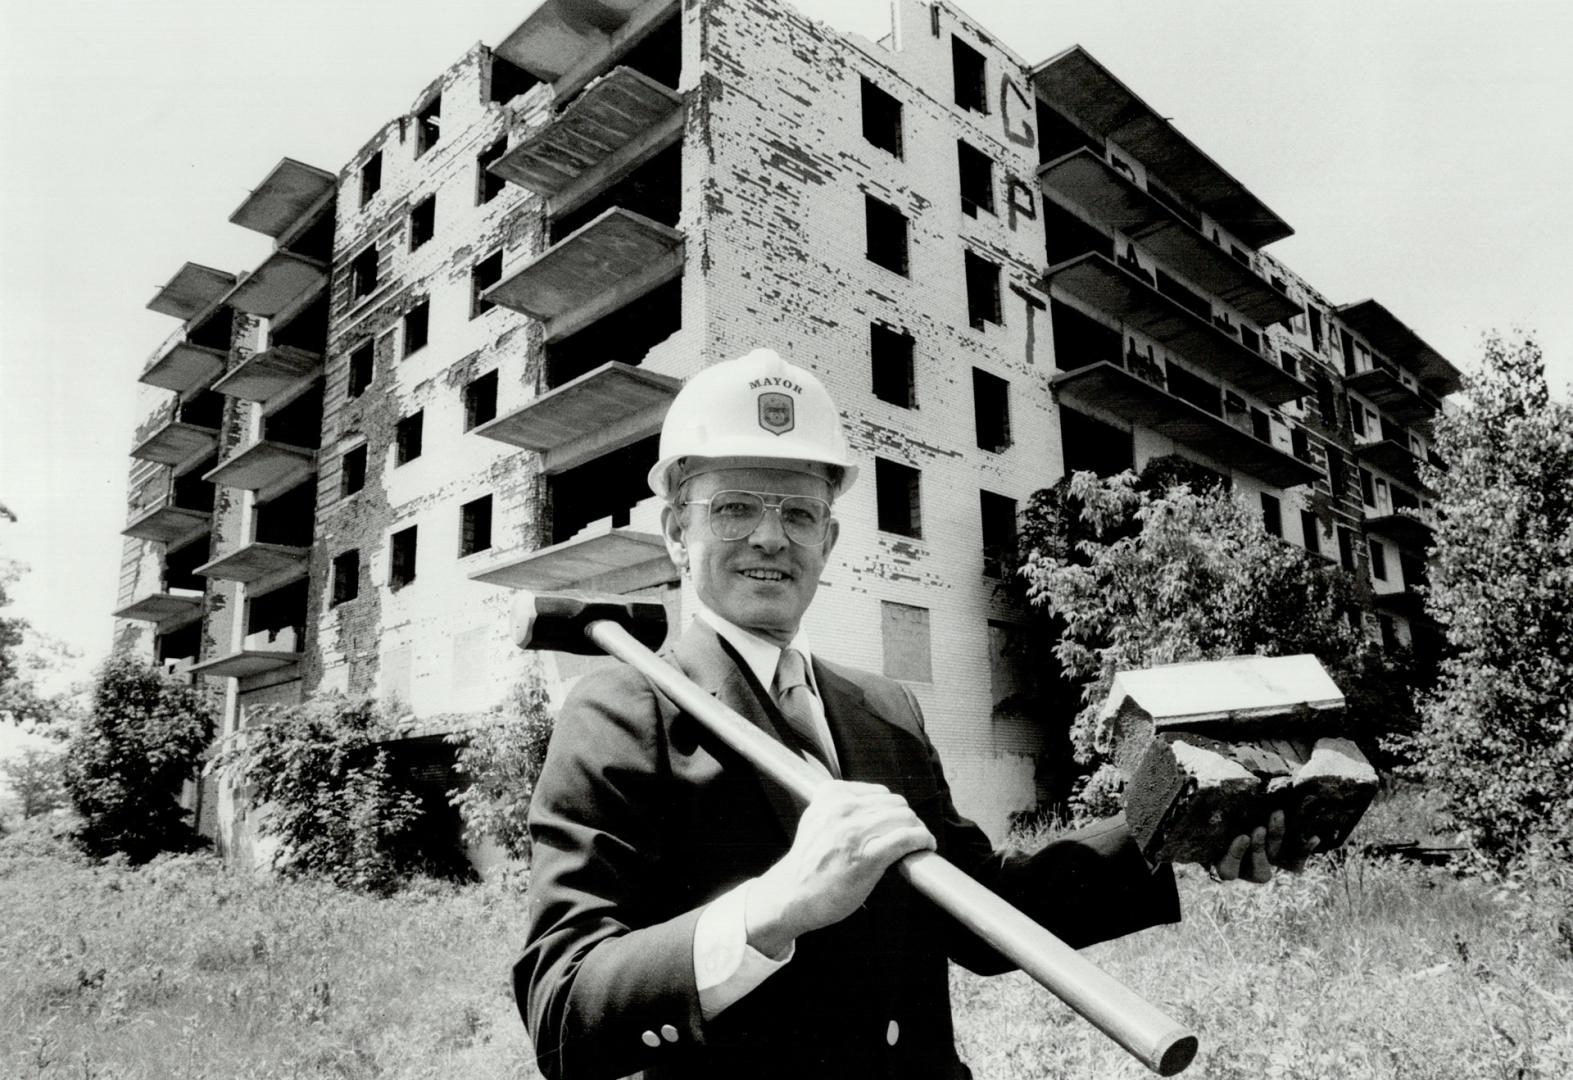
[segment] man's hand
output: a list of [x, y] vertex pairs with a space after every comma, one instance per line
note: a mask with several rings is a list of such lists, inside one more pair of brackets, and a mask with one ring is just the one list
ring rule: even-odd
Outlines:
[[1305, 837], [1297, 852], [1284, 851], [1285, 816], [1282, 810], [1274, 810], [1266, 827], [1257, 827], [1252, 834], [1237, 836], [1215, 868], [1216, 877], [1225, 881], [1241, 879], [1260, 884], [1272, 879], [1275, 866], [1293, 872], [1302, 870], [1307, 859], [1319, 846], [1319, 836]]
[[935, 849], [937, 841], [903, 799], [880, 784], [828, 780], [816, 793], [799, 822], [791, 850], [756, 881], [749, 890], [746, 918], [748, 943], [766, 956], [778, 956], [801, 934], [841, 921], [862, 904], [891, 864], [910, 852]]

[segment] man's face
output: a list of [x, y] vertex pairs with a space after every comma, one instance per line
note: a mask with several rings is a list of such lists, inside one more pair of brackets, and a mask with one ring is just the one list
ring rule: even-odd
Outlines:
[[[814, 596], [827, 559], [838, 536], [839, 524], [833, 520], [823, 544], [807, 546], [790, 541], [783, 531], [778, 512], [768, 508], [751, 534], [741, 540], [719, 540], [710, 529], [707, 506], [693, 506], [682, 509], [665, 508], [663, 522], [669, 552], [675, 564], [688, 567], [701, 602], [725, 620], [783, 646], [789, 643]], [[688, 483], [683, 500], [705, 500], [722, 491], [742, 491], [832, 498], [827, 480], [801, 472], [764, 468], [733, 468], [703, 473]]]

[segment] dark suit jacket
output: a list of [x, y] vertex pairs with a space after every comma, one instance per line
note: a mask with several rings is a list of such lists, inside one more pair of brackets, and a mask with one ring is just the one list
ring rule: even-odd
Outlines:
[[[546, 1077], [588, 1080], [645, 1072], [646, 1077], [966, 1077], [953, 1045], [946, 958], [988, 974], [1010, 966], [990, 948], [890, 875], [848, 920], [799, 938], [793, 960], [716, 1018], [703, 1021], [694, 979], [692, 947], [696, 919], [707, 902], [744, 879], [759, 875], [787, 851], [799, 811], [786, 794], [764, 780], [627, 666], [584, 678], [562, 707], [531, 808], [533, 851], [526, 948], [515, 968], [515, 993]], [[815, 659], [814, 671], [845, 779], [879, 782], [904, 795], [938, 840], [939, 852], [1077, 947], [1180, 917], [1168, 868], [1151, 873], [1118, 819], [1056, 842], [1031, 857], [998, 856], [982, 831], [957, 813], [913, 696], [900, 683]], [[756, 724], [782, 737], [781, 717], [745, 666], [712, 630], [698, 622], [666, 654], [689, 677]]]

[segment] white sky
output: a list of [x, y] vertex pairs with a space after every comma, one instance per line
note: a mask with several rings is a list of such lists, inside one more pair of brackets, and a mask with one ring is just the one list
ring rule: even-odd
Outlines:
[[[79, 674], [108, 651], [138, 371], [177, 322], [144, 309], [145, 302], [187, 259], [238, 272], [256, 266], [271, 241], [227, 222], [227, 216], [284, 154], [335, 171], [386, 121], [408, 108], [421, 88], [477, 41], [495, 44], [535, 6], [534, 0], [136, 0], [9, 0], [0, 10], [0, 405], [0, 498], [20, 520], [0, 523], [0, 552], [30, 564], [13, 609], [84, 652]], [[1337, 303], [1375, 296], [1455, 363], [1470, 367], [1485, 329], [1533, 328], [1545, 346], [1554, 392], [1573, 383], [1573, 277], [1564, 264], [1573, 235], [1573, 68], [1564, 55], [1573, 36], [1573, 6], [1548, 0], [1186, 2], [970, 0], [961, 7], [1019, 55], [1034, 62], [1079, 42], [1290, 223], [1298, 234], [1269, 248]], [[879, 37], [889, 20], [881, 0], [798, 0], [798, 7], [839, 27]]]

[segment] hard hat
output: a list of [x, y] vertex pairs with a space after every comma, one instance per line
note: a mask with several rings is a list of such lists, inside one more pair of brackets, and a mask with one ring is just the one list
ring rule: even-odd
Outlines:
[[690, 378], [675, 397], [663, 422], [659, 445], [659, 459], [647, 476], [652, 492], [664, 498], [676, 480], [674, 467], [685, 458], [755, 458], [762, 464], [798, 462], [828, 466], [834, 492], [838, 496], [850, 487], [856, 476], [836, 406], [819, 379], [809, 371], [787, 363], [772, 349], [757, 349], [745, 355], [707, 367]]

